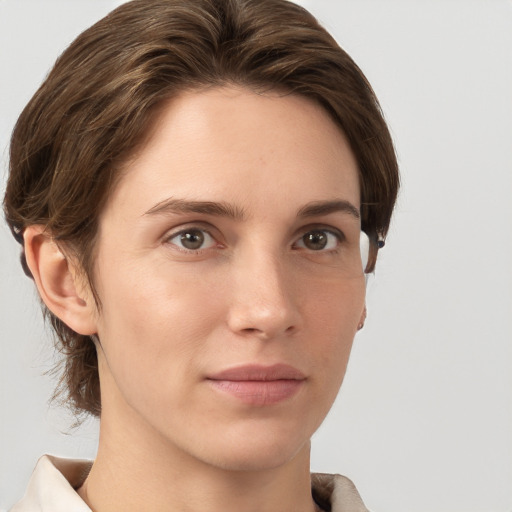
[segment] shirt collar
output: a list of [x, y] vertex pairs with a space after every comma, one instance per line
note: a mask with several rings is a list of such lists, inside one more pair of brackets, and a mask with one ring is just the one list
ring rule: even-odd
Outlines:
[[43, 512], [91, 512], [91, 510], [75, 491], [85, 479], [92, 465], [91, 461], [58, 458], [48, 455], [40, 458], [30, 479], [25, 495], [22, 500], [13, 507], [10, 512], [32, 512], [36, 510]]
[[[48, 455], [40, 458], [30, 480], [26, 493], [22, 500], [12, 508], [10, 512], [32, 512], [36, 510], [43, 512], [93, 512], [75, 491], [82, 484], [89, 472], [92, 465], [92, 461], [59, 458]], [[315, 473], [311, 475], [313, 496], [318, 505], [326, 512], [368, 512], [357, 490], [351, 480], [341, 475]]]

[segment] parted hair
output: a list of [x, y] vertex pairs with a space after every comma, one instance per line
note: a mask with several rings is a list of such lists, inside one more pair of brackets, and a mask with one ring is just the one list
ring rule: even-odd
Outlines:
[[[361, 70], [308, 11], [286, 0], [136, 0], [122, 5], [81, 34], [64, 52], [19, 117], [11, 138], [9, 174], [4, 202], [5, 217], [15, 238], [23, 246], [23, 232], [28, 225], [45, 225], [48, 233], [74, 257], [88, 280], [97, 302], [93, 272], [99, 215], [119, 177], [121, 167], [140, 146], [148, 133], [161, 105], [185, 90], [233, 84], [264, 92], [274, 89], [304, 96], [322, 105], [345, 134], [358, 163], [362, 228], [371, 239], [371, 255], [367, 270], [372, 271], [376, 261], [378, 241], [386, 237], [399, 186], [398, 166], [391, 138], [376, 97]], [[57, 346], [64, 356], [59, 392], [64, 394], [66, 403], [77, 413], [101, 414], [101, 402], [96, 350], [93, 339], [73, 331], [43, 305], [43, 309], [55, 332]], [[22, 248], [21, 261], [26, 274], [31, 276]]]

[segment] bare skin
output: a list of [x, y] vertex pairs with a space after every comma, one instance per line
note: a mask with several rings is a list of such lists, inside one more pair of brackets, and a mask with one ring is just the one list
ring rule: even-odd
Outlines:
[[[94, 511], [314, 512], [309, 473], [310, 438], [328, 413], [342, 382], [357, 326], [363, 318], [365, 293], [359, 253], [359, 187], [356, 161], [342, 133], [322, 108], [306, 99], [292, 95], [267, 94], [263, 96], [246, 89], [227, 87], [183, 94], [164, 107], [147, 144], [126, 167], [126, 171], [101, 216], [95, 279], [103, 307], [98, 312], [90, 291], [64, 256], [35, 228], [26, 231], [27, 255], [41, 294], [50, 309], [78, 332], [99, 335], [98, 352], [102, 399], [101, 433], [97, 458], [79, 494]], [[254, 371], [272, 383], [255, 383]]]

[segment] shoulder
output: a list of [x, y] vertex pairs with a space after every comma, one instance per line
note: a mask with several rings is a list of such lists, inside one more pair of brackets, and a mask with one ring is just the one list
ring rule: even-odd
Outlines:
[[347, 511], [354, 512], [369, 512], [361, 498], [361, 497], [354, 484], [350, 479], [344, 476], [335, 474], [315, 473], [311, 474], [312, 490], [312, 494], [315, 501], [325, 512], [343, 512]]
[[86, 504], [74, 490], [83, 482], [89, 471], [92, 463], [84, 460], [63, 459], [47, 455], [40, 458], [31, 477], [24, 496], [9, 512], [92, 512]]

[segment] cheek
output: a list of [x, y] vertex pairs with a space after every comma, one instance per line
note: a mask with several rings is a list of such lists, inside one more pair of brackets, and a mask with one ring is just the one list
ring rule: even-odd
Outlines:
[[314, 291], [304, 295], [307, 299], [308, 321], [324, 334], [325, 339], [335, 345], [342, 345], [348, 336], [351, 340], [355, 334], [364, 308], [365, 298], [365, 287], [363, 278], [336, 281], [323, 282], [314, 287]]
[[196, 360], [201, 358], [205, 339], [216, 324], [220, 315], [220, 302], [211, 300], [211, 283], [193, 276], [185, 271], [171, 271], [156, 263], [142, 266], [120, 267], [110, 272], [108, 279], [104, 279], [100, 297], [103, 305], [100, 321], [99, 335], [111, 370], [120, 386], [126, 386], [128, 391], [149, 396], [152, 391], [165, 389], [170, 380], [179, 380]]
[[[200, 328], [202, 324], [202, 319], [215, 309], [215, 301], [211, 301], [215, 293], [215, 285], [202, 276], [198, 277], [196, 269], [160, 261], [155, 258], [154, 260], [121, 264], [111, 269], [103, 282], [103, 288], [100, 293], [103, 305], [102, 318], [118, 328], [129, 325], [132, 333], [146, 334], [150, 331], [158, 332], [164, 329], [169, 336], [181, 329], [196, 326]], [[140, 338], [145, 343], [152, 341]]]
[[314, 341], [311, 346], [316, 355], [315, 359], [319, 368], [323, 369], [319, 376], [323, 383], [323, 387], [337, 389], [342, 382], [359, 321], [364, 307], [365, 290], [363, 281], [359, 279], [324, 288], [323, 292], [310, 298], [309, 326], [311, 330], [311, 337]]

